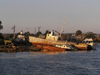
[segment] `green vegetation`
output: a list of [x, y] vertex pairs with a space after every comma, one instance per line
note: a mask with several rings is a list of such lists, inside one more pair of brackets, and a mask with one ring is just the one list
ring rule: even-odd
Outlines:
[[[62, 40], [72, 41], [70, 40], [75, 40], [77, 43], [77, 41], [81, 41], [81, 43], [83, 39], [84, 40], [86, 38], [93, 38], [95, 42], [96, 41], [100, 41], [100, 36], [98, 36], [92, 32], [82, 33], [82, 31], [81, 30], [77, 30], [76, 33], [71, 34], [73, 33], [69, 34], [62, 34], [64, 39]], [[31, 36], [29, 35], [42, 38], [46, 37], [46, 35], [51, 31], [47, 30], [46, 30], [44, 34], [40, 31], [39, 31], [35, 34], [31, 33], [28, 31], [24, 33], [25, 37], [25, 39], [29, 40], [29, 36]], [[0, 39], [2, 40], [3, 39], [8, 40], [12, 40], [13, 36], [13, 34], [4, 34], [0, 33]], [[3, 29], [2, 23], [0, 20], [0, 29]], [[20, 33], [21, 32], [17, 33], [16, 34], [16, 39], [17, 37]], [[41, 34], [43, 35], [40, 35]], [[2, 35], [3, 35], [3, 36], [2, 37]]]
[[0, 20], [0, 30], [3, 29], [3, 26], [1, 25], [2, 23]]
[[47, 31], [43, 34], [46, 36], [49, 32], [49, 30], [45, 30]]
[[81, 33], [82, 35], [82, 31], [81, 30], [77, 30], [76, 32], [76, 36], [80, 35]]
[[89, 32], [86, 34], [86, 38], [93, 38], [94, 40], [95, 37], [93, 32]]
[[43, 33], [39, 31], [40, 32], [36, 32], [38, 33], [34, 35], [37, 37], [39, 37], [40, 33], [41, 34]]
[[[2, 23], [0, 20], [0, 30], [3, 29], [3, 26], [1, 25]], [[0, 39], [4, 39], [2, 35], [2, 33], [0, 33]]]
[[28, 31], [26, 32], [25, 33], [25, 37], [28, 38], [29, 38], [30, 34], [30, 32]]

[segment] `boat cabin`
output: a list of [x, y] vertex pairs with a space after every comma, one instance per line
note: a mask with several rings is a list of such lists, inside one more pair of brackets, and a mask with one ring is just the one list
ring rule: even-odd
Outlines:
[[53, 33], [55, 32], [50, 32], [50, 33], [46, 35], [46, 39], [49, 40], [54, 41], [58, 41], [59, 36], [57, 36]]
[[83, 40], [83, 42], [89, 45], [93, 46], [93, 39], [91, 38], [87, 38]]

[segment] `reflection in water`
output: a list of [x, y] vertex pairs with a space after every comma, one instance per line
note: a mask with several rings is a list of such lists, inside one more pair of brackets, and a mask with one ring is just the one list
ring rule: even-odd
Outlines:
[[50, 55], [58, 55], [60, 53], [67, 53], [67, 51], [61, 52], [57, 51], [59, 52], [42, 52]]
[[35, 56], [47, 54], [48, 55], [58, 55], [62, 53], [64, 53], [64, 54], [76, 52], [76, 53], [79, 52], [93, 52], [93, 50], [89, 51], [85, 50], [80, 50], [82, 51], [68, 51], [58, 52], [60, 51], [56, 52], [58, 51], [54, 52], [50, 51], [52, 52], [49, 51], [45, 52], [24, 52], [10, 53], [0, 53], [0, 58], [2, 58], [3, 60], [3, 58], [7, 59], [12, 58], [26, 58], [30, 56], [34, 56], [35, 58]]
[[[60, 53], [64, 53], [75, 52], [93, 52], [94, 50], [89, 51], [85, 50], [80, 50], [78, 51], [51, 51], [39, 52], [32, 52], [30, 53], [42, 54], [48, 54], [52, 55], [56, 54], [56, 55]], [[33, 55], [34, 57], [34, 54]]]
[[97, 50], [93, 51], [73, 51], [57, 52], [25, 52], [9, 53], [0, 53], [0, 75], [99, 75], [100, 73], [100, 47], [97, 47]]

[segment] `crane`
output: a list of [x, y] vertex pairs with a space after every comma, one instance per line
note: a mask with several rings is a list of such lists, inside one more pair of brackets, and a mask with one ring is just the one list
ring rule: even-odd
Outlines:
[[60, 38], [62, 39], [62, 36], [65, 37], [62, 35], [63, 31], [64, 25], [68, 23], [65, 23], [66, 20], [64, 18], [64, 23], [63, 21], [62, 26], [60, 34]]
[[61, 36], [61, 35], [63, 32], [64, 25], [68, 23], [65, 23], [66, 20], [64, 18], [64, 23], [62, 23], [62, 29], [61, 27], [60, 38]]

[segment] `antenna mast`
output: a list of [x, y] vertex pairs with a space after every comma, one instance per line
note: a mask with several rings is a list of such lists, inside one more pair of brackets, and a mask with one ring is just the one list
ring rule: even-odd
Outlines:
[[14, 27], [12, 28], [13, 30], [13, 35], [14, 33], [13, 38], [14, 40], [15, 38], [15, 24]]
[[35, 33], [36, 35], [36, 27], [34, 27]]
[[38, 27], [38, 32], [40, 32], [40, 28], [42, 27]]

